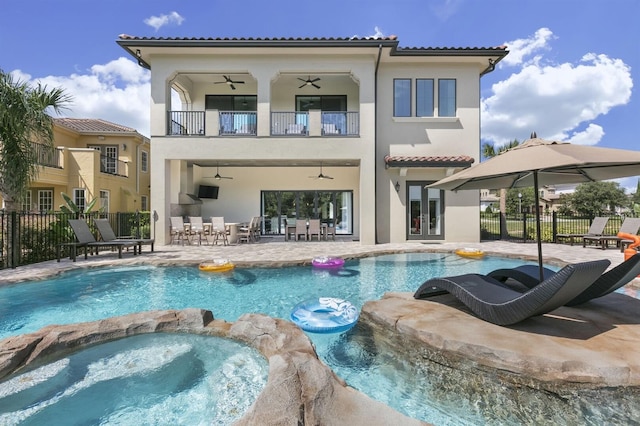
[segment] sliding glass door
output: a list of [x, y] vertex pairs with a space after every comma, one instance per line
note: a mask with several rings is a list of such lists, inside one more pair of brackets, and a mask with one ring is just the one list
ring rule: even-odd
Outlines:
[[353, 234], [353, 191], [316, 191], [261, 191], [261, 209], [263, 218], [262, 233], [266, 235], [284, 235], [286, 223], [290, 224], [299, 219], [319, 219], [330, 227], [335, 227], [335, 233], [345, 235]]

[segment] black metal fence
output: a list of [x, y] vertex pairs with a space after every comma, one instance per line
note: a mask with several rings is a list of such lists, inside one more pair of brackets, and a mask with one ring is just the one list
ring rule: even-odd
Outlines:
[[[491, 240], [536, 241], [536, 218], [534, 213], [524, 213], [517, 215], [507, 215], [502, 221], [499, 213], [481, 213], [481, 240], [486, 241]], [[542, 242], [555, 242], [557, 234], [583, 234], [587, 233], [593, 218], [581, 216], [566, 216], [554, 213], [541, 214], [540, 218], [541, 224], [541, 236]], [[611, 215], [604, 232], [608, 235], [616, 235], [624, 218], [632, 215], [627, 214], [623, 215]]]
[[[11, 268], [56, 259], [57, 255], [57, 248], [63, 243], [75, 241], [75, 237], [67, 220], [78, 218], [78, 214], [71, 214], [59, 212], [47, 213], [6, 212], [0, 210], [0, 269]], [[151, 232], [151, 217], [150, 212], [135, 212], [119, 213], [93, 213], [81, 215], [95, 232], [92, 218], [108, 218], [117, 236], [129, 236], [137, 238], [150, 238]], [[63, 255], [67, 256], [68, 247], [63, 246]], [[97, 239], [100, 233], [93, 232]]]

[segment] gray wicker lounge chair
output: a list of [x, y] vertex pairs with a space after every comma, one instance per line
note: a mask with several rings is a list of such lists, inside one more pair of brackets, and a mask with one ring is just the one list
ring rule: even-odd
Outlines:
[[96, 253], [97, 254], [100, 247], [118, 248], [118, 257], [122, 259], [122, 247], [134, 247], [133, 254], [136, 255], [136, 243], [130, 242], [111, 242], [97, 241], [91, 231], [87, 223], [83, 220], [76, 219], [72, 219], [68, 221], [74, 233], [77, 241], [75, 242], [59, 244], [57, 248], [57, 261], [60, 262], [62, 247], [69, 246], [71, 250], [71, 259], [75, 262], [78, 248], [84, 248], [84, 256], [86, 260], [89, 248], [95, 249]]
[[[609, 242], [614, 242], [617, 246], [625, 239], [614, 235], [601, 235], [599, 236], [585, 236], [583, 239], [583, 247], [586, 247], [586, 243], [592, 243], [601, 247], [603, 250], [608, 248]], [[636, 218], [626, 217], [622, 223], [618, 232], [635, 235], [640, 231], [640, 218]]]
[[586, 234], [580, 234], [560, 233], [556, 235], [556, 242], [560, 243], [560, 240], [564, 240], [568, 239], [571, 246], [573, 246], [576, 239], [588, 237], [601, 236], [604, 234], [604, 231], [609, 219], [608, 217], [595, 217], [592, 222]]
[[[568, 306], [573, 306], [581, 304], [593, 299], [601, 297], [613, 292], [627, 284], [640, 274], [640, 253], [633, 256], [622, 263], [606, 272], [599, 277], [587, 288], [577, 296], [566, 304]], [[491, 272], [487, 275], [501, 282], [505, 282], [509, 279], [513, 279], [528, 288], [533, 288], [540, 283], [538, 278], [539, 272], [537, 265], [524, 265], [519, 267], [510, 269], [499, 269]], [[556, 272], [545, 267], [543, 270], [545, 280], [551, 277]]]
[[539, 284], [523, 293], [512, 289], [494, 278], [478, 274], [469, 274], [451, 277], [435, 278], [427, 281], [414, 293], [414, 298], [419, 299], [430, 297], [433, 291], [445, 290], [454, 296], [470, 309], [475, 315], [484, 320], [499, 325], [508, 325], [517, 323], [531, 317], [544, 314], [564, 305], [579, 295], [595, 281], [606, 269], [610, 265], [610, 260], [599, 260], [568, 265]]
[[129, 237], [117, 237], [115, 233], [108, 220], [109, 219], [93, 219], [94, 223], [100, 234], [102, 241], [111, 242], [118, 242], [133, 243], [137, 244], [139, 254], [141, 253], [142, 245], [150, 245], [151, 252], [155, 251], [154, 250], [154, 239], [137, 238]]

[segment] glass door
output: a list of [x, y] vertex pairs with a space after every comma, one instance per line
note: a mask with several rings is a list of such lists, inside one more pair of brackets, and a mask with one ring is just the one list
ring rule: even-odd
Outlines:
[[439, 240], [444, 239], [444, 191], [424, 187], [432, 182], [424, 181], [419, 182], [407, 182], [407, 240]]

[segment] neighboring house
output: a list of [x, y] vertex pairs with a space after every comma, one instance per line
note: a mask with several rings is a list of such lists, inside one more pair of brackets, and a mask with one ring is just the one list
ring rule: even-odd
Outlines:
[[[491, 71], [508, 52], [504, 46], [492, 48], [401, 48], [396, 38], [277, 38], [273, 39], [161, 38], [121, 35], [117, 42], [151, 73], [151, 126], [153, 184], [150, 207], [158, 213], [157, 241], [169, 243], [169, 216], [223, 216], [227, 222], [246, 222], [253, 216], [262, 216], [261, 232], [265, 235], [284, 235], [285, 220], [319, 218], [335, 229], [336, 234], [349, 236], [366, 244], [413, 241], [479, 241], [479, 199], [477, 191], [446, 192], [424, 186], [469, 166], [480, 157], [480, 77]], [[172, 103], [179, 96], [180, 104]]]
[[480, 192], [480, 206], [481, 212], [488, 212], [492, 213], [499, 212], [499, 208], [500, 208], [499, 204], [500, 200], [499, 194], [494, 191], [487, 189], [481, 189]]
[[48, 150], [42, 145], [38, 145], [38, 156], [41, 167], [39, 174], [27, 193], [23, 202], [22, 211], [45, 212], [59, 210], [60, 205], [66, 205], [61, 193], [67, 193], [80, 208], [97, 197], [101, 199], [93, 209], [101, 207], [105, 213], [142, 211], [149, 210], [150, 180], [150, 150], [149, 139], [141, 135], [134, 129], [97, 119], [55, 118], [53, 130], [54, 136], [54, 150]]
[[539, 190], [539, 201], [540, 205], [541, 213], [552, 212], [556, 212], [560, 206], [562, 206], [561, 194], [557, 194], [555, 186], [545, 186]]

